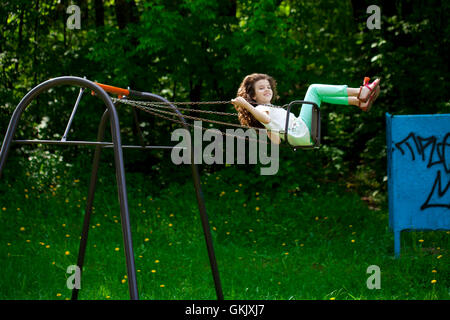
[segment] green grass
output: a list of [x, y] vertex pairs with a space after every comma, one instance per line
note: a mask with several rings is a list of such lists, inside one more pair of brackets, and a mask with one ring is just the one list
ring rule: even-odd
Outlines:
[[[333, 184], [312, 185], [299, 178], [297, 190], [282, 183], [275, 188], [261, 188], [236, 174], [242, 171], [229, 167], [210, 175], [202, 174], [203, 187], [225, 298], [232, 299], [449, 299], [450, 284], [449, 269], [449, 231], [402, 232], [402, 254], [400, 260], [393, 257], [393, 235], [388, 226], [388, 213], [383, 204], [380, 209], [372, 210], [355, 193]], [[67, 267], [76, 263], [89, 175], [75, 174], [82, 168], [68, 169], [52, 179], [51, 187], [28, 174], [25, 170], [6, 171], [0, 182], [0, 299], [70, 299], [71, 291], [66, 287]], [[140, 299], [212, 299], [216, 297], [192, 182], [188, 179], [171, 184], [163, 189], [141, 173], [127, 173], [127, 184]], [[79, 299], [129, 299], [116, 185], [112, 168], [103, 165], [96, 195], [87, 251]], [[368, 290], [366, 283], [369, 275], [366, 270], [372, 264], [381, 268], [381, 289]]]

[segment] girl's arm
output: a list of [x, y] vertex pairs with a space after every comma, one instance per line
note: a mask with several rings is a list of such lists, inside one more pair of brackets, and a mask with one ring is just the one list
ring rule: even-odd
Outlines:
[[[267, 111], [265, 112], [258, 110], [249, 103], [243, 98], [241, 97], [237, 97], [236, 99], [232, 99], [231, 102], [236, 106], [244, 108], [250, 112], [258, 121], [264, 123], [264, 124], [268, 124], [271, 120], [269, 116]], [[280, 144], [281, 140], [278, 134], [274, 132], [274, 133], [267, 131], [267, 134], [269, 138], [272, 142], [276, 144]]]
[[279, 134], [276, 132], [267, 131], [267, 134], [270, 140], [275, 144], [280, 144], [281, 142]]
[[264, 124], [268, 124], [271, 120], [267, 113], [258, 110], [249, 103], [243, 98], [241, 97], [237, 97], [236, 99], [232, 99], [231, 102], [235, 105], [239, 107], [245, 108], [248, 111], [255, 117], [255, 119]]

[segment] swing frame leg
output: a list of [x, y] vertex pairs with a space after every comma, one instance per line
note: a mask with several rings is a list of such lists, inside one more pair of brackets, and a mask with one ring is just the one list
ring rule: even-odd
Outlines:
[[[79, 268], [81, 277], [87, 244], [88, 234], [90, 225], [90, 221], [98, 176], [98, 171], [101, 152], [104, 146], [98, 145], [96, 147], [93, 162], [89, 188], [83, 225], [78, 256], [77, 265]], [[128, 218], [129, 214], [121, 209], [122, 230], [124, 241], [127, 270], [130, 295], [133, 299], [137, 299], [138, 295], [137, 284], [131, 235], [131, 230], [130, 223]], [[98, 131], [97, 142], [103, 142], [106, 124], [109, 114], [108, 110], [106, 110], [101, 119]], [[125, 183], [120, 183], [118, 179], [118, 185], [119, 195], [126, 195]], [[74, 288], [72, 292], [72, 300], [77, 300], [79, 289]], [[128, 211], [128, 206], [126, 206], [126, 211]]]
[[[81, 234], [81, 236], [78, 254], [77, 265], [80, 271], [80, 280], [82, 273], [83, 267], [85, 254], [87, 245], [88, 234], [89, 230], [93, 204], [97, 181], [98, 179], [98, 172], [100, 157], [102, 149], [101, 145], [96, 146], [93, 160], [92, 169], [88, 194], [84, 217], [83, 228]], [[107, 117], [107, 112], [106, 110], [101, 119], [100, 125], [99, 125], [97, 141], [102, 142], [103, 141]], [[74, 287], [72, 291], [72, 300], [78, 300], [79, 288]]]
[[[36, 86], [25, 95], [14, 111], [9, 123], [0, 152], [0, 178], [15, 134], [21, 115], [27, 106], [42, 92], [56, 86], [63, 85], [72, 85], [91, 89], [103, 101], [107, 108], [107, 113], [110, 117], [111, 128], [116, 174], [120, 207], [122, 230], [129, 283], [130, 299], [135, 300], [139, 299], [138, 294], [137, 284], [130, 224], [125, 177], [119, 121], [116, 109], [111, 99], [101, 87], [89, 80], [77, 77], [65, 76], [48, 80]], [[87, 241], [87, 231], [83, 230], [84, 240], [80, 244], [81, 252], [79, 252], [79, 258], [84, 258]], [[95, 189], [95, 184], [91, 183], [90, 193], [92, 202]], [[83, 229], [89, 226], [90, 212], [85, 218], [85, 223]], [[93, 172], [97, 165], [98, 168], [99, 150], [98, 157], [94, 163]], [[101, 121], [106, 124], [106, 115]], [[97, 179], [91, 176], [91, 181]], [[90, 207], [88, 202], [87, 208]]]
[[[214, 250], [213, 241], [210, 228], [209, 221], [204, 202], [203, 194], [201, 188], [199, 171], [197, 166], [194, 161], [194, 152], [191, 152], [191, 171], [195, 189], [197, 202], [207, 249], [210, 265], [216, 292], [217, 300], [224, 300], [224, 299], [218, 266]], [[183, 123], [184, 128], [189, 131], [186, 121], [183, 116], [175, 106], [167, 100], [162, 97], [155, 94], [130, 90], [130, 94], [133, 96], [148, 100], [160, 102], [164, 102], [173, 109]], [[191, 145], [191, 150], [194, 150], [193, 145]]]

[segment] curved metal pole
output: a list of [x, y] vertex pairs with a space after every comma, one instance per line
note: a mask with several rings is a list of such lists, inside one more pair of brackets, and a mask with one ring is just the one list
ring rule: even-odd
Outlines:
[[320, 144], [320, 117], [318, 116], [320, 111], [318, 106], [316, 103], [302, 100], [297, 100], [290, 102], [287, 108], [287, 113], [285, 125], [285, 133], [284, 131], [285, 138], [285, 142], [289, 145], [290, 145], [288, 141], [288, 131], [289, 123], [290, 111], [293, 105], [298, 104], [311, 104], [313, 108], [313, 112], [317, 113], [316, 114], [316, 119], [319, 123], [311, 123], [311, 131], [317, 130], [319, 132], [318, 133], [314, 140], [312, 145], [302, 146], [297, 146], [293, 147], [294, 150], [298, 148], [303, 149], [309, 149], [318, 148]]
[[[197, 166], [194, 162], [194, 152], [191, 152], [191, 168], [195, 190], [196, 190], [196, 196], [201, 218], [202, 225], [206, 243], [209, 258], [216, 291], [217, 299], [222, 301], [224, 298], [220, 278], [218, 267], [215, 255], [208, 217], [206, 211], [203, 194], [201, 189], [199, 171]], [[182, 122], [185, 129], [189, 131], [189, 128], [183, 116], [176, 107], [167, 100], [155, 94], [130, 90], [130, 95], [141, 98], [166, 103], [175, 111]], [[193, 150], [193, 146], [191, 144], [191, 150]]]
[[138, 299], [138, 295], [131, 232], [129, 217], [124, 168], [118, 115], [115, 107], [111, 99], [102, 88], [93, 82], [82, 78], [70, 76], [65, 76], [48, 80], [38, 85], [27, 93], [15, 109], [12, 116], [0, 151], [0, 177], [7, 158], [14, 134], [16, 130], [21, 115], [27, 106], [42, 92], [50, 88], [61, 85], [72, 85], [89, 88], [103, 101], [108, 109], [111, 121], [111, 127], [116, 171], [116, 175], [121, 213], [123, 236], [129, 283], [130, 295], [130, 299]]
[[[81, 278], [86, 249], [91, 216], [95, 192], [98, 176], [98, 172], [100, 157], [103, 146], [97, 145], [95, 150], [90, 181], [89, 189], [86, 206], [85, 213], [78, 254], [77, 265], [80, 271], [80, 276]], [[105, 131], [106, 123], [109, 114], [107, 109], [102, 116], [98, 129], [97, 141], [99, 142], [103, 141]], [[77, 300], [78, 298], [79, 289], [75, 288], [72, 291], [72, 300]]]

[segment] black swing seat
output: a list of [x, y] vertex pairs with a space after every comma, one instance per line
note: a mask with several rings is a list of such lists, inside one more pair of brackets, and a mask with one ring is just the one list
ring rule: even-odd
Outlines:
[[[284, 134], [285, 136], [285, 143], [292, 147], [295, 152], [297, 148], [298, 149], [316, 149], [320, 147], [321, 133], [321, 122], [320, 109], [316, 103], [302, 100], [296, 100], [289, 103], [286, 110], [287, 112], [285, 128]], [[310, 131], [311, 138], [311, 144], [307, 145], [293, 146], [289, 144], [288, 139], [288, 130], [290, 111], [293, 105], [298, 105], [298, 104], [302, 105], [303, 104], [312, 104], [312, 109], [311, 132]]]

